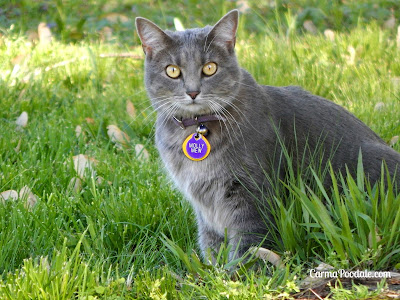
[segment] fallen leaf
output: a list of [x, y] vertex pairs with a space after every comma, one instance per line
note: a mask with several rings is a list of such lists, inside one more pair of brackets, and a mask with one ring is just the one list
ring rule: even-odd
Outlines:
[[68, 190], [71, 190], [76, 193], [80, 192], [82, 188], [82, 182], [80, 178], [78, 177], [73, 177], [70, 181], [68, 185]]
[[379, 111], [383, 110], [383, 109], [385, 105], [383, 102], [379, 102], [375, 105], [374, 109], [375, 111]]
[[396, 41], [397, 43], [397, 48], [400, 49], [400, 26], [398, 26], [397, 31]]
[[4, 203], [5, 201], [10, 200], [14, 200], [14, 201], [18, 199], [18, 195], [17, 191], [13, 190], [6, 190], [8, 191], [1, 192], [0, 195], [0, 202]]
[[78, 138], [83, 134], [84, 134], [82, 131], [82, 127], [79, 125], [77, 125], [75, 129], [75, 133], [77, 138]]
[[126, 110], [129, 116], [133, 118], [136, 117], [136, 110], [132, 102], [131, 101], [127, 101], [126, 108]]
[[52, 40], [52, 34], [50, 29], [47, 25], [47, 24], [43, 22], [38, 25], [38, 34], [40, 43], [44, 45], [50, 44]]
[[11, 63], [14, 65], [21, 65], [27, 56], [26, 54], [22, 54], [18, 55], [11, 60]]
[[350, 46], [348, 46], [348, 49], [347, 49], [350, 55], [348, 56], [347, 57], [347, 62], [348, 64], [353, 65], [355, 62], [356, 51], [354, 47]]
[[265, 262], [269, 262], [275, 266], [279, 268], [283, 268], [284, 266], [283, 262], [281, 260], [280, 256], [272, 251], [265, 248], [260, 247], [260, 248], [253, 247], [249, 249], [255, 256], [256, 257], [261, 259]]
[[316, 34], [318, 31], [316, 27], [312, 21], [313, 20], [307, 20], [303, 23], [303, 27], [307, 30], [306, 31], [313, 34]]
[[18, 153], [20, 152], [21, 143], [21, 139], [20, 138], [16, 147], [14, 149], [15, 152]]
[[240, 13], [244, 14], [250, 11], [251, 9], [251, 7], [249, 5], [247, 0], [239, 0], [236, 5]]
[[95, 123], [94, 119], [88, 117], [84, 119], [86, 120], [85, 121], [89, 124], [94, 124]]
[[73, 156], [73, 158], [74, 168], [80, 178], [83, 179], [85, 178], [87, 174], [91, 177], [95, 177], [96, 171], [95, 173], [94, 166], [96, 165], [98, 161], [94, 159], [87, 156], [88, 155], [78, 154], [80, 155]]
[[390, 146], [394, 146], [399, 140], [399, 136], [393, 136], [390, 141], [389, 144]]
[[[103, 177], [99, 176], [97, 176], [96, 180], [97, 184], [102, 185], [100, 184], [104, 183], [105, 179]], [[107, 181], [106, 180], [107, 184], [112, 185], [112, 182], [111, 181]]]
[[333, 41], [335, 40], [335, 35], [334, 31], [330, 30], [332, 29], [327, 29], [324, 31], [324, 35], [328, 40]]
[[122, 148], [122, 146], [127, 147], [130, 140], [128, 135], [124, 132], [119, 129], [116, 125], [108, 125], [107, 128], [107, 133], [112, 142], [115, 143], [118, 148]]
[[21, 128], [22, 127], [26, 127], [28, 122], [28, 116], [27, 112], [23, 111], [19, 117], [17, 118], [15, 122], [16, 122], [17, 126]]
[[117, 23], [118, 21], [122, 23], [125, 23], [129, 21], [129, 18], [126, 16], [122, 14], [116, 13], [108, 13], [105, 18], [106, 19], [111, 22], [113, 23]]
[[176, 32], [177, 31], [184, 31], [185, 29], [182, 23], [179, 18], [175, 17], [174, 20], [174, 24]]
[[137, 158], [142, 161], [145, 162], [149, 161], [150, 156], [148, 152], [145, 148], [144, 145], [140, 144], [136, 144], [135, 146], [135, 150]]
[[27, 186], [25, 186], [20, 190], [19, 194], [19, 198], [27, 201], [24, 203], [24, 207], [30, 210], [36, 205], [37, 201], [38, 200], [36, 195], [32, 193], [31, 189]]

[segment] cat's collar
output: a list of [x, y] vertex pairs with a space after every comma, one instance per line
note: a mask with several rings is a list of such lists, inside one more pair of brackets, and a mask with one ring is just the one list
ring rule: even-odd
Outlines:
[[203, 116], [199, 116], [194, 118], [180, 119], [174, 116], [172, 117], [175, 124], [179, 126], [180, 128], [184, 129], [187, 127], [195, 125], [199, 125], [203, 123], [214, 121], [223, 121], [227, 120], [223, 117], [218, 115], [205, 115]]

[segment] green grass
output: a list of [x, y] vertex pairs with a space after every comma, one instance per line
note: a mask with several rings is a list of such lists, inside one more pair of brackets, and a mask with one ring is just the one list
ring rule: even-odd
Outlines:
[[[342, 195], [335, 190], [329, 200], [315, 178], [315, 187], [311, 192], [300, 178], [292, 177], [288, 184], [290, 202], [284, 205], [278, 201], [275, 215], [284, 238], [275, 249], [285, 260], [285, 269], [276, 269], [268, 265], [260, 271], [241, 269], [239, 278], [224, 259], [225, 249], [221, 249], [221, 263], [214, 267], [198, 261], [194, 215], [189, 205], [174, 188], [162, 169], [154, 143], [153, 125], [155, 118], [143, 86], [143, 63], [142, 59], [100, 58], [101, 53], [131, 52], [142, 55], [132, 18], [129, 22], [112, 22], [104, 19], [111, 11], [131, 18], [141, 15], [157, 22], [163, 27], [173, 28], [173, 18], [178, 17], [186, 27], [216, 22], [222, 14], [235, 6], [235, 2], [215, 1], [210, 4], [146, 1], [130, 3], [126, 1], [66, 2], [11, 1], [4, 4], [0, 17], [0, 191], [30, 187], [39, 200], [31, 210], [24, 207], [24, 200], [10, 201], [0, 205], [0, 299], [116, 299], [233, 298], [285, 297], [296, 292], [301, 279], [307, 276], [307, 270], [322, 261], [339, 268], [393, 270], [400, 267], [400, 197], [384, 187], [385, 177], [377, 188], [364, 188], [361, 166], [357, 177], [334, 178], [345, 187]], [[388, 142], [400, 132], [400, 53], [396, 46], [396, 29], [383, 29], [383, 23], [390, 15], [390, 7], [398, 15], [398, 2], [384, 1], [374, 8], [372, 2], [322, 5], [315, 1], [295, 1], [289, 6], [270, 6], [249, 1], [253, 10], [242, 16], [237, 45], [238, 61], [263, 85], [299, 85], [346, 107]], [[68, 183], [76, 175], [71, 157], [83, 153], [98, 160], [95, 173], [103, 178], [103, 183], [87, 176], [79, 193], [71, 190]], [[42, 21], [56, 24], [52, 46], [41, 46], [29, 41], [28, 34]], [[338, 299], [357, 299], [378, 294], [355, 285], [349, 294], [343, 287], [333, 285], [331, 297]], [[115, 124], [130, 136], [130, 146], [119, 150], [109, 139], [106, 126]], [[337, 31], [333, 42], [322, 34], [312, 35], [302, 31], [303, 18], [311, 18], [321, 31], [330, 27]], [[136, 157], [134, 144], [143, 144], [151, 154], [147, 163]], [[23, 111], [29, 114], [28, 126], [22, 130], [16, 130], [15, 120]], [[113, 30], [113, 38], [106, 43], [99, 32], [106, 25]], [[125, 111], [127, 101], [132, 101], [138, 113], [134, 119]], [[75, 61], [46, 71], [46, 68], [71, 59]], [[74, 131], [78, 124], [86, 135], [77, 138]], [[381, 240], [372, 235], [372, 242], [368, 242], [368, 234], [376, 230]], [[349, 46], [355, 49], [354, 61], [350, 59]], [[379, 101], [385, 103], [381, 110], [373, 109]], [[392, 146], [399, 152], [400, 141]], [[46, 2], [46, 10], [39, 7]]]

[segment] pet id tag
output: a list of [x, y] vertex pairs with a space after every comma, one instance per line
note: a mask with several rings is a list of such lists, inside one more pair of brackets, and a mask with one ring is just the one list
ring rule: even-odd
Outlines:
[[211, 149], [210, 143], [208, 141], [202, 134], [198, 133], [194, 133], [190, 135], [189, 135], [183, 143], [182, 146], [183, 151], [186, 156], [190, 159], [194, 161], [200, 161], [206, 158], [209, 154], [210, 153]]

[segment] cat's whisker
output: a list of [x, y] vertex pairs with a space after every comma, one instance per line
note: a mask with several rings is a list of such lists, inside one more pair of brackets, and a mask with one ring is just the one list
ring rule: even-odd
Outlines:
[[[217, 115], [221, 117], [222, 116], [226, 120], [222, 120], [222, 121], [227, 129], [227, 131], [228, 137], [232, 145], [234, 145], [234, 140], [232, 137], [231, 132], [231, 130], [234, 135], [235, 133], [235, 131], [230, 121], [229, 122], [229, 118], [225, 113], [225, 112], [218, 110], [218, 108], [217, 103], [213, 102], [214, 101], [209, 101], [209, 103], [213, 108], [214, 106], [214, 111]], [[232, 148], [234, 148], [233, 146]]]
[[[133, 118], [132, 119], [128, 124], [129, 125], [130, 125], [137, 121], [139, 117], [144, 116], [142, 115], [148, 111], [148, 110], [153, 109], [154, 109], [153, 104], [148, 105], [150, 106], [145, 107], [145, 108], [140, 110], [141, 112], [141, 113], [137, 115]], [[162, 98], [164, 97], [166, 99], [160, 99], [159, 102], [163, 102], [162, 103], [170, 100], [170, 97], [164, 96], [163, 97], [159, 97], [157, 98]], [[150, 114], [146, 117], [145, 121], [146, 120], [157, 111], [155, 110], [154, 110], [149, 113]], [[140, 103], [142, 103], [146, 102], [144, 101]]]
[[[233, 124], [235, 124], [237, 127], [240, 134], [242, 138], [242, 140], [245, 146], [245, 141], [241, 127], [239, 123], [234, 117], [225, 107], [220, 104], [216, 102], [213, 103], [215, 104], [221, 108], [223, 112], [226, 112], [225, 116], [227, 114], [228, 114], [230, 118], [226, 117], [226, 118], [230, 125], [231, 123], [229, 120], [230, 119], [232, 120]], [[232, 130], [236, 135], [236, 133], [238, 131], [234, 130], [233, 125], [232, 125], [231, 125]], [[238, 139], [237, 136], [236, 139]]]
[[165, 110], [159, 112], [158, 117], [161, 121], [160, 125], [157, 125], [157, 123], [154, 123], [151, 130], [150, 135], [151, 138], [153, 138], [155, 134], [156, 126], [163, 127], [169, 118], [171, 118], [176, 111], [177, 109], [177, 103], [172, 103], [172, 105]]
[[162, 116], [163, 112], [164, 111], [160, 110], [162, 108], [173, 103], [169, 97], [168, 99], [164, 99], [162, 104], [155, 110], [154, 110], [151, 112], [149, 114], [143, 121], [144, 122], [148, 121], [151, 116], [156, 113], [159, 113], [160, 116]]
[[[218, 103], [212, 99], [216, 99], [230, 106], [236, 111], [239, 116], [241, 116], [241, 120], [243, 120], [243, 116], [245, 118], [244, 114], [238, 109], [236, 105], [220, 97], [214, 96], [216, 97], [210, 97], [204, 98], [208, 101], [210, 101], [212, 102], [220, 108], [220, 110], [222, 110], [226, 112], [225, 115], [227, 114], [230, 116], [228, 117], [227, 115], [227, 120], [232, 119], [233, 123], [234, 122], [238, 129], [242, 137], [243, 142], [244, 141], [244, 137], [242, 132], [240, 124], [232, 114], [224, 106], [219, 103]], [[233, 125], [231, 125], [233, 132], [236, 132], [236, 130], [234, 130]]]

